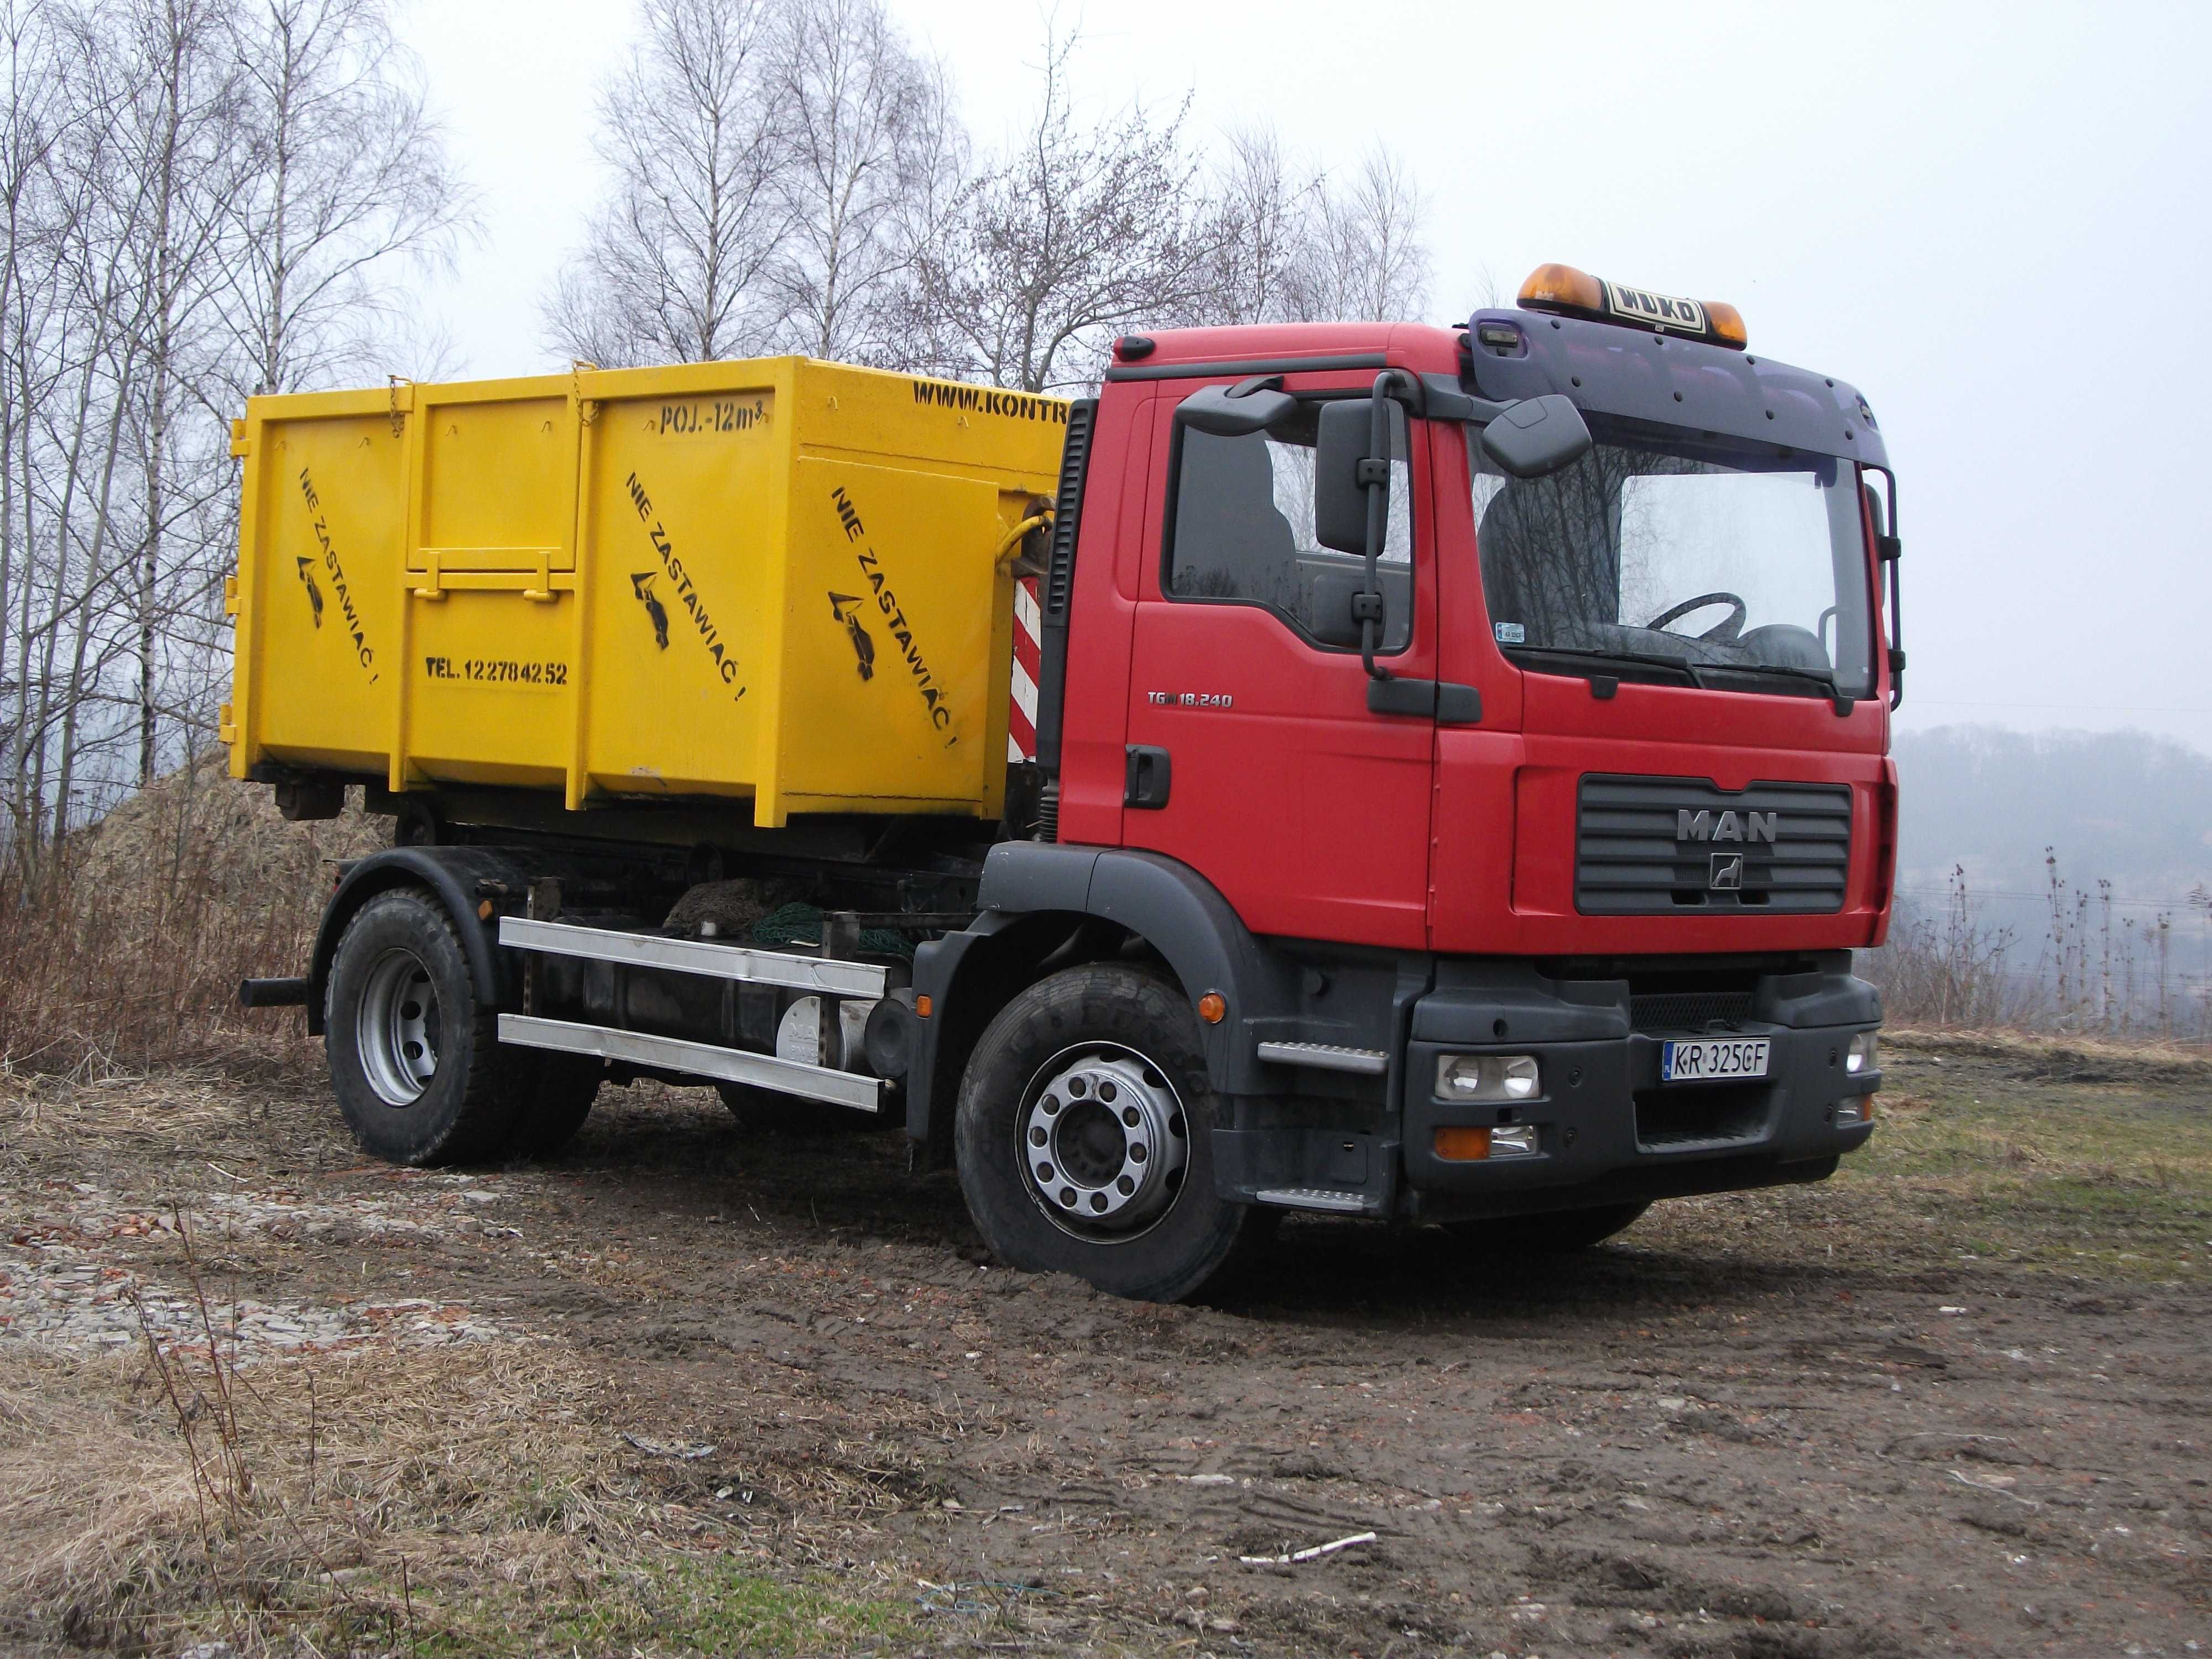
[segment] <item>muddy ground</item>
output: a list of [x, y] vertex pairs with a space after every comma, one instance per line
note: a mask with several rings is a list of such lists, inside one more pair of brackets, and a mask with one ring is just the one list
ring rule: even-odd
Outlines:
[[[1610, 1246], [1553, 1263], [1471, 1256], [1438, 1235], [1295, 1220], [1255, 1282], [1212, 1306], [1131, 1305], [988, 1262], [949, 1176], [908, 1177], [900, 1137], [749, 1138], [704, 1091], [607, 1091], [578, 1141], [553, 1160], [460, 1173], [395, 1170], [364, 1160], [297, 1053], [228, 1071], [94, 1084], [0, 1079], [0, 1649], [329, 1652], [787, 1650], [1551, 1655], [2186, 1654], [2212, 1644], [2212, 1067], [2190, 1060], [1957, 1042], [1892, 1048], [1876, 1147], [1826, 1186], [1663, 1205]], [[226, 1354], [240, 1400], [227, 1498], [185, 1449], [215, 1462]], [[1376, 1539], [1303, 1564], [1246, 1563], [1369, 1531]]]

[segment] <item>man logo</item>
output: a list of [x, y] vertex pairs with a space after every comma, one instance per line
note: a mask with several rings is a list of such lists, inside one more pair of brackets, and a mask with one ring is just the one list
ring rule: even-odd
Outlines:
[[1716, 891], [1741, 891], [1743, 885], [1744, 856], [1740, 854], [1713, 854], [1710, 860], [1709, 890]]
[[1777, 839], [1779, 812], [1724, 811], [1717, 815], [1710, 811], [1677, 810], [1677, 842], [1745, 842], [1773, 844]]

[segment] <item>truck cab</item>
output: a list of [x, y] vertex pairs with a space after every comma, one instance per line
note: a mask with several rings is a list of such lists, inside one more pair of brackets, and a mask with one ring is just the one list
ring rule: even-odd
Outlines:
[[[1729, 307], [1652, 295], [1551, 266], [1533, 277], [1518, 308], [1480, 311], [1462, 329], [1375, 324], [1182, 331], [1121, 340], [1099, 398], [1075, 410], [1045, 592], [1038, 756], [1050, 805], [1039, 838], [994, 848], [981, 885], [982, 929], [923, 948], [915, 983], [945, 1012], [934, 1030], [972, 1060], [958, 1016], [963, 972], [1030, 917], [1097, 918], [1089, 945], [1164, 967], [1195, 1014], [1214, 1098], [1206, 1171], [1223, 1202], [1444, 1223], [1496, 1241], [1602, 1236], [1660, 1197], [1820, 1179], [1871, 1133], [1880, 1003], [1850, 958], [1884, 938], [1893, 857], [1896, 779], [1885, 753], [1904, 658], [1885, 635], [1883, 574], [1894, 572], [1893, 483], [1873, 411], [1853, 387], [1751, 354]], [[993, 1241], [1031, 1260], [1073, 1266], [1128, 1248], [1128, 1229], [1084, 1216], [1099, 1185], [1040, 1155], [1005, 1173], [1024, 1189]], [[1042, 1153], [1064, 1138], [1041, 1118], [1025, 1131]], [[1102, 1153], [1093, 1173], [1145, 1179]]]

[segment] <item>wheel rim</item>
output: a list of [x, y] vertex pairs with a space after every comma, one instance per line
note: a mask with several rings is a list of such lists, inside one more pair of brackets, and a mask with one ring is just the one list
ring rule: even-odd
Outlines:
[[1109, 1243], [1133, 1239], [1159, 1224], [1179, 1196], [1188, 1163], [1189, 1131], [1182, 1103], [1165, 1073], [1138, 1052], [1118, 1044], [1096, 1042], [1061, 1052], [1039, 1069], [1028, 1091], [1018, 1121], [1018, 1151], [1030, 1197], [1057, 1228], [1079, 1237]]
[[405, 1108], [417, 1102], [430, 1083], [436, 1070], [440, 1025], [438, 998], [426, 966], [410, 951], [392, 951], [379, 959], [368, 975], [358, 1024], [358, 1051], [365, 1075], [373, 1090], [389, 1107]]

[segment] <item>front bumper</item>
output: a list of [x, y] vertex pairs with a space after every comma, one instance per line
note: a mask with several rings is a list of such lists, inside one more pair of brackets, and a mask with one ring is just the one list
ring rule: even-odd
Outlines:
[[[1745, 1024], [1742, 1035], [1771, 1039], [1769, 1077], [1752, 1082], [1668, 1086], [1659, 1082], [1660, 1035], [1635, 1034], [1613, 1041], [1520, 1045], [1510, 1052], [1535, 1054], [1540, 1066], [1539, 1095], [1506, 1108], [1409, 1097], [1405, 1112], [1404, 1166], [1416, 1213], [1432, 1219], [1596, 1205], [1823, 1178], [1838, 1158], [1864, 1144], [1874, 1128], [1865, 1099], [1880, 1088], [1880, 1070], [1846, 1074], [1842, 1066], [1849, 1038], [1865, 1026], [1791, 1030]], [[1468, 1161], [1439, 1158], [1435, 1149], [1439, 1127], [1534, 1126], [1536, 1152]], [[1439, 1054], [1482, 1050], [1427, 1042], [1408, 1050], [1408, 1081], [1433, 1079]], [[1856, 1121], [1838, 1121], [1839, 1109], [1856, 1109]]]
[[[1635, 1018], [1639, 998], [1590, 1000], [1588, 989], [1525, 983], [1508, 1003], [1492, 985], [1441, 988], [1417, 1005], [1404, 1065], [1403, 1167], [1413, 1212], [1432, 1219], [1578, 1206], [1820, 1179], [1869, 1139], [1880, 1070], [1848, 1071], [1850, 1038], [1880, 1025], [1878, 994], [1845, 972], [1775, 975], [1759, 983], [1748, 1014], [1719, 1028]], [[1537, 1094], [1508, 1106], [1437, 1099], [1432, 1092], [1441, 1055], [1485, 1053], [1534, 1054], [1540, 1066]], [[1743, 1082], [1668, 1085], [1660, 1080], [1662, 1048], [1668, 1040], [1712, 1035], [1770, 1039], [1769, 1075]], [[1505, 1125], [1533, 1127], [1536, 1152], [1474, 1161], [1437, 1157], [1437, 1129]]]
[[[1237, 1129], [1215, 1133], [1216, 1167], [1224, 1196], [1427, 1220], [1449, 1220], [1585, 1207], [1820, 1180], [1871, 1136], [1880, 1069], [1848, 1070], [1850, 1037], [1880, 1027], [1879, 994], [1841, 968], [1761, 976], [1723, 1024], [1696, 1019], [1695, 998], [1637, 996], [1626, 981], [1553, 981], [1519, 964], [1464, 963], [1439, 972], [1437, 985], [1413, 1002], [1391, 1079], [1401, 1106], [1358, 1133], [1345, 1133], [1284, 1103], [1243, 1102]], [[1770, 1040], [1768, 1075], [1745, 1082], [1667, 1085], [1659, 1080], [1662, 1045], [1673, 1039], [1718, 1035]], [[1509, 1104], [1437, 1099], [1433, 1089], [1443, 1055], [1533, 1055], [1540, 1066], [1537, 1093]], [[1478, 1159], [1438, 1157], [1439, 1129], [1532, 1128], [1535, 1151]]]

